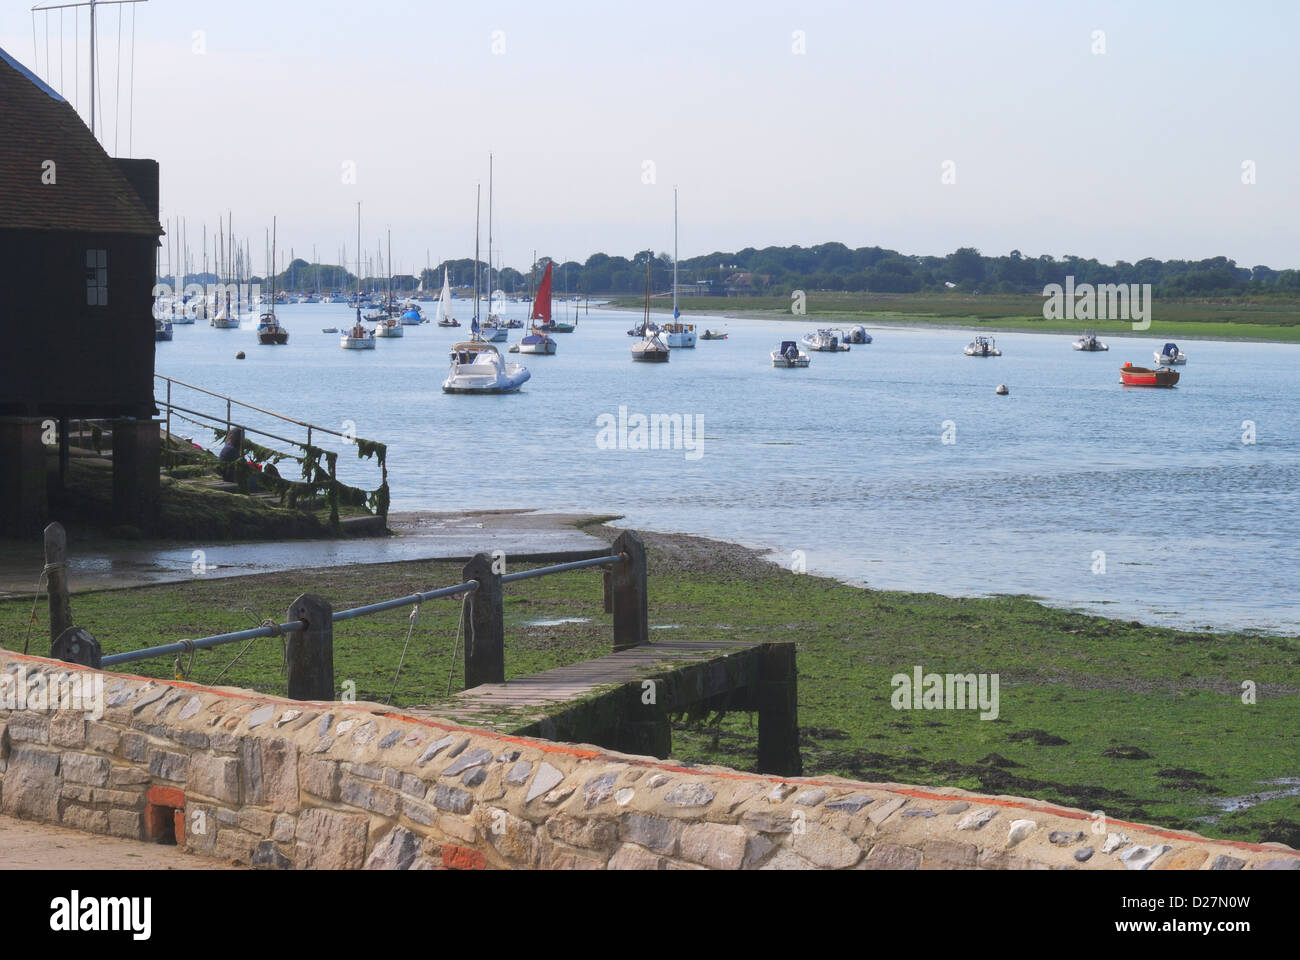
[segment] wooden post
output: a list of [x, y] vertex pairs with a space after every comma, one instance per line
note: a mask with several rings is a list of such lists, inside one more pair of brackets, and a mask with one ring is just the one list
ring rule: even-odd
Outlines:
[[72, 625], [72, 619], [66, 567], [66, 532], [60, 523], [52, 522], [44, 529], [44, 553], [47, 572], [47, 590], [49, 606], [49, 627], [51, 644]]
[[495, 571], [492, 557], [485, 553], [478, 553], [462, 569], [462, 581], [475, 580], [479, 588], [470, 594], [466, 621], [463, 626], [465, 647], [465, 688], [469, 689], [486, 683], [505, 683], [504, 666], [504, 622], [501, 574]]
[[318, 595], [306, 594], [297, 598], [287, 610], [286, 621], [302, 620], [307, 624], [305, 629], [292, 631], [287, 634], [287, 685], [289, 698], [297, 700], [330, 701], [336, 699], [334, 675], [332, 639], [332, 605]]
[[791, 643], [763, 644], [756, 652], [759, 659], [757, 698], [758, 722], [758, 751], [757, 772], [782, 776], [802, 776], [797, 715], [797, 687], [796, 646]]
[[611, 547], [612, 554], [624, 553], [626, 560], [611, 567], [611, 599], [615, 652], [649, 643], [648, 623], [647, 571], [644, 544], [634, 531], [623, 531]]
[[672, 753], [671, 727], [666, 707], [659, 699], [665, 692], [661, 681], [655, 677], [653, 687], [646, 687], [644, 683], [637, 682], [626, 684], [622, 692], [623, 701], [619, 715], [618, 727], [611, 747], [619, 752], [665, 759]]

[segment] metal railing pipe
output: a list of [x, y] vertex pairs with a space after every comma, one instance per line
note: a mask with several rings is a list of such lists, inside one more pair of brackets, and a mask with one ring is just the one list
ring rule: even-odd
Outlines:
[[501, 579], [503, 583], [514, 582], [566, 571], [597, 566], [608, 566], [621, 562], [626, 558], [623, 554], [614, 554], [564, 563], [503, 575]]
[[146, 659], [188, 652], [192, 649], [206, 649], [238, 641], [278, 635], [305, 628], [306, 624], [299, 620], [273, 626], [266, 626], [193, 640], [186, 640], [164, 645], [104, 656], [101, 662], [104, 667]]

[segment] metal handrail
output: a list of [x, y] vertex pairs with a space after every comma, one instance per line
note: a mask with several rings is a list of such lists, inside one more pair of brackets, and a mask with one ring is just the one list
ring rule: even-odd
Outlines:
[[[184, 640], [168, 644], [104, 656], [100, 664], [105, 668], [135, 661], [190, 652], [195, 649], [207, 649], [229, 643], [279, 635], [305, 629], [308, 625], [305, 621], [296, 620], [276, 625], [266, 625], [241, 631], [216, 635], [195, 640]], [[480, 585], [477, 580], [469, 580], [459, 584], [335, 612], [331, 616], [332, 622], [339, 622], [444, 597], [476, 591]], [[628, 560], [626, 552], [579, 560], [503, 575], [501, 579], [502, 583], [515, 582], [561, 572], [597, 566], [610, 566]]]
[[310, 430], [323, 432], [340, 437], [345, 436], [341, 431], [337, 431], [268, 410], [206, 389], [186, 382], [157, 373], [154, 373], [155, 378], [180, 385], [226, 401], [230, 404], [235, 404], [306, 428]]
[[193, 649], [206, 649], [233, 642], [277, 635], [305, 628], [307, 624], [299, 619], [274, 626], [265, 626], [237, 632], [217, 635], [196, 640], [184, 640], [169, 644], [105, 656], [101, 659], [101, 666], [105, 667], [157, 657], [189, 652]]

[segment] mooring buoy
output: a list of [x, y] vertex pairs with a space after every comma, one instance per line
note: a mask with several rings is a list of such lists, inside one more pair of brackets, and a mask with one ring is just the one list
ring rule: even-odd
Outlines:
[[236, 352], [235, 359], [245, 359], [245, 354], [243, 350]]
[[1001, 384], [997, 386], [995, 391], [997, 395], [1009, 395], [1009, 389], [1006, 384]]

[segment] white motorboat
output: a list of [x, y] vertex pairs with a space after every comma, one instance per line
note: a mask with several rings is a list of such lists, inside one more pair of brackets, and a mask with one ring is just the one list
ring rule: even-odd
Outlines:
[[841, 342], [839, 336], [833, 331], [826, 329], [820, 329], [813, 333], [805, 334], [801, 339], [803, 345], [813, 351], [826, 352], [844, 352], [850, 349], [849, 345]]
[[517, 392], [532, 374], [521, 363], [505, 362], [496, 348], [485, 341], [475, 340], [454, 344], [450, 354], [451, 364], [448, 377], [442, 384], [443, 391], [449, 393], [466, 393], [495, 394]]
[[978, 336], [964, 349], [965, 356], [980, 357], [992, 357], [1001, 356], [1001, 352], [996, 346], [994, 337]]
[[381, 320], [374, 329], [374, 333], [376, 337], [387, 338], [400, 338], [404, 336], [404, 328], [399, 318], [395, 316], [390, 315]]
[[508, 338], [509, 332], [509, 328], [504, 320], [495, 320], [490, 316], [488, 320], [484, 323], [479, 333], [483, 340], [491, 342], [505, 342]]
[[1072, 343], [1072, 349], [1078, 351], [1095, 352], [1108, 350], [1108, 346], [1099, 340], [1094, 331], [1085, 331], [1082, 335]]
[[866, 330], [864, 326], [856, 325], [840, 332], [839, 336], [842, 343], [851, 344], [868, 344], [872, 343], [872, 337]]
[[795, 341], [782, 341], [779, 347], [771, 352], [772, 367], [794, 368], [801, 367], [807, 367], [811, 364], [809, 355], [800, 350]]
[[1162, 349], [1154, 352], [1155, 363], [1163, 366], [1184, 365], [1187, 361], [1186, 355], [1180, 351], [1176, 344], [1171, 342], [1167, 342]]

